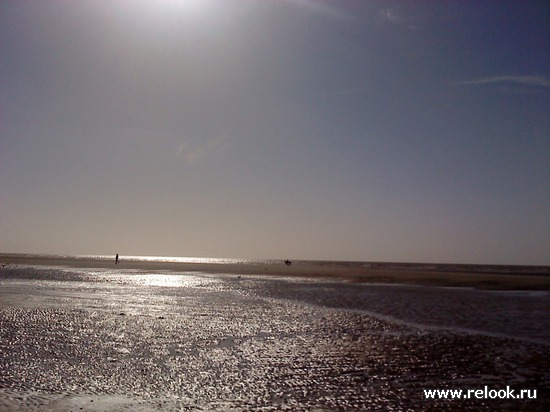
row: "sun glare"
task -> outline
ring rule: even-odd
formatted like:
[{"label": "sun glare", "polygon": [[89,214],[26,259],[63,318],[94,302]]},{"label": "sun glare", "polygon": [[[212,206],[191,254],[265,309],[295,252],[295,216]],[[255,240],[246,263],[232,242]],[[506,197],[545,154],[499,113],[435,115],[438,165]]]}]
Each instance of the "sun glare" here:
[{"label": "sun glare", "polygon": [[141,9],[153,15],[161,15],[172,16],[175,14],[201,14],[207,12],[213,2],[212,0],[157,0],[153,1],[147,0],[142,0],[136,5]]},{"label": "sun glare", "polygon": [[144,33],[148,37],[155,38],[160,35],[166,35],[170,38],[188,30],[195,30],[202,27],[209,27],[215,24],[216,16],[220,17],[220,7],[221,3],[216,0],[139,0],[135,1],[125,1],[113,2],[111,6],[116,13],[122,26],[132,28],[137,33]]}]

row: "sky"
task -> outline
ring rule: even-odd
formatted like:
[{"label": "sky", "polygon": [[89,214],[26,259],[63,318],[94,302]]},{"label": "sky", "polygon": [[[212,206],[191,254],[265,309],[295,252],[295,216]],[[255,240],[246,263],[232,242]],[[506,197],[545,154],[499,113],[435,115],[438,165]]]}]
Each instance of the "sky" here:
[{"label": "sky", "polygon": [[550,265],[550,16],[547,1],[485,0],[478,1],[340,0],[188,0],[0,1],[0,253],[108,254],[243,258]]}]

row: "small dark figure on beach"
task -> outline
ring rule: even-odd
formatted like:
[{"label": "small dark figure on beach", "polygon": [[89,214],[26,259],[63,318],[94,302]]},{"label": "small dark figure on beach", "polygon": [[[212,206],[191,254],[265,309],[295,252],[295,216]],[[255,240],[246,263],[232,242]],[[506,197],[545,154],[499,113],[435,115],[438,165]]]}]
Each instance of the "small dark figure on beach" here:
[{"label": "small dark figure on beach", "polygon": [[289,266],[293,263],[291,261],[287,259],[287,260],[284,261],[284,263],[288,266]]},{"label": "small dark figure on beach", "polygon": [[119,256],[117,252],[115,259],[115,264],[118,264],[119,262]]}]

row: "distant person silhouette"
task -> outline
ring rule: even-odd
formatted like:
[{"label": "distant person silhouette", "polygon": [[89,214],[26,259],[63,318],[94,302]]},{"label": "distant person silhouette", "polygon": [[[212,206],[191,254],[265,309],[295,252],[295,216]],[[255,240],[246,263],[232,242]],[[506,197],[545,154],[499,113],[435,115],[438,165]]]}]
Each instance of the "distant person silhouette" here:
[{"label": "distant person silhouette", "polygon": [[117,252],[115,259],[115,264],[118,264],[119,262],[119,255]]}]

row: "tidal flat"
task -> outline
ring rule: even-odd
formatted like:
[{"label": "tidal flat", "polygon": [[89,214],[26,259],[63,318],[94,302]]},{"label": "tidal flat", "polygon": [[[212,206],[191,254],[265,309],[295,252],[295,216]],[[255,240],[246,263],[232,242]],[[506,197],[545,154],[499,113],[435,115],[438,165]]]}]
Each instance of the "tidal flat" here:
[{"label": "tidal flat", "polygon": [[[0,411],[272,411],[423,410],[547,410],[550,405],[550,332],[546,319],[550,306],[548,291],[498,291],[401,284],[364,284],[323,278],[256,275],[243,273],[174,272],[168,270],[11,265],[0,269]],[[486,386],[493,389],[536,389],[538,399],[425,399],[424,389],[482,389]]]}]

